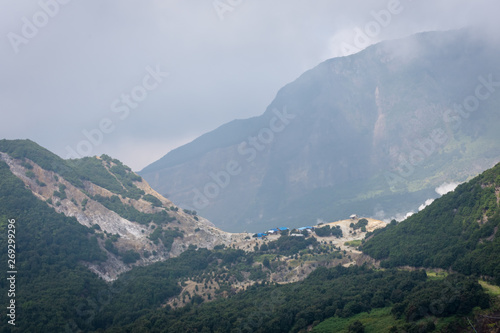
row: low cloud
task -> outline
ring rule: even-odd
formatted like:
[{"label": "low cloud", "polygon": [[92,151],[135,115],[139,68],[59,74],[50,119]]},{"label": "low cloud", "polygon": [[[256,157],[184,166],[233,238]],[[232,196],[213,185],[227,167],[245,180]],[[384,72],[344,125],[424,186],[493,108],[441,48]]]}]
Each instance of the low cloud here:
[{"label": "low cloud", "polygon": [[436,193],[437,193],[442,196],[443,195],[448,193],[454,190],[460,183],[454,182],[450,182],[452,183],[444,183],[435,189]]},{"label": "low cloud", "polygon": [[386,223],[390,223],[393,220],[400,222],[408,218],[414,214],[414,212],[412,211],[405,213],[399,213],[389,217],[386,214],[383,210],[377,210],[372,218],[380,220]]},{"label": "low cloud", "polygon": [[433,199],[427,199],[423,204],[419,206],[418,211],[421,211],[428,206],[435,200]]},{"label": "low cloud", "polygon": [[[500,43],[498,14],[500,2],[492,0],[443,0],[401,1],[391,13],[389,6],[399,3],[386,0],[355,2],[320,0],[312,2],[298,1],[224,1],[231,9],[220,16],[211,1],[125,1],[104,1],[73,1],[60,7],[56,16],[25,44],[12,45],[7,35],[17,34],[23,38],[23,16],[31,20],[34,14],[43,13],[38,1],[3,1],[0,13],[0,29],[4,37],[0,42],[0,87],[1,131],[3,139],[29,138],[63,157],[67,155],[66,146],[79,144],[83,130],[90,131],[101,118],[109,116],[111,103],[123,93],[128,92],[143,79],[145,66],[156,64],[171,74],[154,94],[150,95],[91,154],[107,153],[138,170],[165,154],[177,143],[182,144],[187,134],[196,137],[234,119],[242,119],[260,115],[272,101],[278,90],[301,75],[305,71],[332,57],[344,55],[345,43],[359,50],[379,41],[402,38],[423,31],[446,30],[481,24],[479,35],[490,43]],[[136,145],[123,149],[125,140],[148,142],[159,149],[149,149]],[[418,50],[412,44],[397,47],[400,55],[414,55]],[[280,12],[281,24],[276,24],[276,12]],[[51,1],[62,4],[70,1]]]},{"label": "low cloud", "polygon": [[[384,221],[384,222],[388,223],[393,220],[400,222],[416,213],[412,211],[405,213],[400,213],[393,215],[389,217],[381,208],[374,213],[373,218]],[[450,183],[445,183],[435,188],[435,192],[441,196],[450,192],[454,190],[461,183],[455,182],[448,182]],[[423,203],[418,207],[418,211],[420,212],[432,203],[435,199],[429,198]]]}]

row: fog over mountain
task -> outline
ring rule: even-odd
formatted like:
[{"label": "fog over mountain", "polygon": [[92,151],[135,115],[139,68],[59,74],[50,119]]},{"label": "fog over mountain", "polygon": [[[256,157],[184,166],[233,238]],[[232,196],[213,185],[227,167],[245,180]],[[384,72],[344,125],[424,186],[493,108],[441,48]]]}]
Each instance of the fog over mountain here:
[{"label": "fog over mountain", "polygon": [[144,1],[122,0],[30,0],[3,2],[0,13],[0,193],[0,255],[5,271],[0,283],[3,311],[0,332],[141,332],[162,333],[209,332],[314,333],[337,332],[500,332],[500,37],[500,2],[489,0],[377,0],[348,2],[339,0],[274,0]]},{"label": "fog over mountain", "polygon": [[[497,40],[499,3],[492,0],[444,0],[400,1],[378,0],[355,2],[318,0],[313,3],[301,1],[232,1],[222,0],[193,3],[182,1],[95,1],[32,0],[28,1],[4,1],[0,13],[0,102],[2,139],[32,139],[64,158],[70,156],[68,146],[82,156],[110,154],[138,171],[170,151],[234,119],[242,119],[260,115],[280,88],[326,59],[354,53],[380,41],[404,37],[423,31],[446,30],[478,25],[484,27],[482,34],[491,42]],[[120,112],[113,112],[112,104],[133,92],[141,94],[141,86],[149,68],[156,70],[169,74],[152,90],[146,90],[147,96],[137,95],[127,118]],[[103,118],[113,121],[105,127],[101,138],[95,133],[93,143],[87,136],[99,129]]]},{"label": "fog over mountain", "polygon": [[283,224],[295,226],[320,219],[338,219],[353,213],[388,218],[398,213],[416,211],[421,204],[438,196],[435,189],[445,183],[462,182],[498,162],[500,155],[500,135],[496,126],[499,122],[500,80],[499,49],[474,28],[455,31],[422,33],[404,39],[382,42],[354,55],[327,60],[282,88],[261,116],[228,123],[171,152],[139,173],[158,191],[180,205],[195,209],[219,226],[232,231],[251,230]]}]

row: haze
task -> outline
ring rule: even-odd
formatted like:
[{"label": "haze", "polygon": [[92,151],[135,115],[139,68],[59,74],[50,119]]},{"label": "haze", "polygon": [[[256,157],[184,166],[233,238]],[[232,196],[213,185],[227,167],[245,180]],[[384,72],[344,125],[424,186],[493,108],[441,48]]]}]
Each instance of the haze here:
[{"label": "haze", "polygon": [[[366,1],[347,4],[343,1],[245,1],[227,0],[198,2],[174,1],[45,1],[2,2],[0,14],[0,83],[1,137],[9,139],[28,138],[64,157],[75,157],[71,150],[79,155],[98,155],[105,153],[121,160],[137,171],[171,150],[233,119],[253,117],[262,113],[280,88],[320,62],[332,57],[343,56],[382,40],[404,37],[421,31],[454,29],[472,25],[483,25],[486,38],[496,30],[495,17],[500,5],[493,1]],[[368,39],[362,43],[358,35],[382,11],[389,11],[392,16],[383,18]]]}]

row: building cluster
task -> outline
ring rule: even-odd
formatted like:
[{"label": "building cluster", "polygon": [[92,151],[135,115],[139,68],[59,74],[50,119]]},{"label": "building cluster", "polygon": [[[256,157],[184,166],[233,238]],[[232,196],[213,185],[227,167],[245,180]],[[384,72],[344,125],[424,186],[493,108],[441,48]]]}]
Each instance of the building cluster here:
[{"label": "building cluster", "polygon": [[[262,238],[271,235],[276,235],[281,233],[285,231],[289,231],[290,229],[286,227],[277,227],[279,228],[274,228],[262,233],[257,233],[252,237]],[[314,227],[308,226],[304,227],[298,228],[292,229],[292,231],[298,231],[298,233],[293,233],[289,234],[289,236],[302,237],[304,237],[304,234],[302,232],[306,230],[310,232],[314,230]]]},{"label": "building cluster", "polygon": [[[265,237],[269,235],[275,235],[279,234],[284,231],[289,231],[289,228],[285,227],[277,227],[279,228],[274,228],[267,231],[268,232],[258,233],[254,234],[253,237],[261,238]],[[296,232],[290,233],[289,236],[302,237],[304,237],[304,233],[302,232],[306,231],[310,232],[314,231],[315,227],[310,226],[306,226],[304,227],[303,227],[292,229],[292,231],[298,231]],[[355,220],[359,219],[358,215],[354,214],[350,215],[350,220]]]}]

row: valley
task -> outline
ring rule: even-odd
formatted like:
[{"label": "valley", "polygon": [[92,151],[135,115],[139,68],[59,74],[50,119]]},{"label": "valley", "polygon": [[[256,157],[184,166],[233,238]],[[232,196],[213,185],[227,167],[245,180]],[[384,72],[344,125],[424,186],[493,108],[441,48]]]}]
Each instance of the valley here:
[{"label": "valley", "polygon": [[[354,324],[366,327],[384,327],[392,332],[460,331],[467,327],[465,314],[470,314],[478,326],[495,328],[499,322],[491,319],[500,308],[498,289],[498,231],[500,165],[461,185],[405,221],[389,223],[352,214],[349,218],[299,227],[268,228],[256,233],[230,233],[221,230],[192,210],[180,208],[150,188],[148,184],[120,162],[106,155],[78,160],[63,160],[30,141],[12,141],[0,140],[0,216],[16,216],[19,270],[26,272],[15,281],[19,305],[16,316],[22,330],[65,327],[70,330],[121,332],[134,331],[145,327],[151,332],[219,331],[240,328],[248,331],[287,332],[322,331],[342,326],[341,332]],[[50,315],[43,308],[54,299],[59,299]],[[47,297],[35,299],[42,289],[47,289]],[[56,281],[57,287],[43,283],[50,277]],[[42,317],[48,317],[49,324],[43,324]],[[33,318],[29,323],[18,318]],[[443,307],[434,307],[437,300]],[[209,319],[218,314],[217,321]]]},{"label": "valley", "polygon": [[[182,290],[178,296],[169,300],[166,304],[174,308],[182,307],[190,303],[193,297],[200,297],[205,302],[217,299],[219,295],[223,297],[243,291],[256,283],[274,283],[283,284],[297,282],[303,280],[318,267],[334,267],[340,265],[347,267],[366,264],[378,266],[375,261],[362,253],[358,248],[367,233],[386,226],[384,222],[372,219],[367,219],[366,231],[354,230],[350,225],[360,220],[356,218],[321,224],[313,227],[314,229],[339,226],[342,231],[342,236],[320,236],[312,230],[305,236],[288,236],[288,233],[269,235],[264,238],[247,238],[229,245],[229,250],[234,249],[244,250],[247,256],[252,256],[250,264],[245,267],[238,267],[236,271],[225,265],[216,272],[209,272],[193,280],[184,280],[178,283]],[[305,240],[313,238],[317,241],[307,247],[286,255],[273,252],[273,247],[276,242],[288,237],[298,237]],[[289,234],[296,234],[297,230],[292,230]],[[251,277],[258,275],[257,279]],[[267,264],[263,263],[267,258]]]},{"label": "valley", "polygon": [[[259,116],[231,121],[170,152],[138,173],[157,191],[183,207],[194,209],[224,230],[234,232],[250,231],[256,232],[268,226],[283,225],[298,227],[315,223],[318,219],[332,221],[344,218],[353,212],[387,221],[398,215],[418,211],[418,207],[427,200],[437,198],[436,188],[445,183],[466,181],[500,161],[499,141],[500,69],[497,59],[500,49],[475,33],[474,28],[449,31],[420,33],[403,39],[375,44],[354,55],[329,59],[312,68],[281,88],[267,107]],[[277,114],[283,115],[278,122],[279,130],[275,132]],[[414,50],[409,53],[398,50]]]},{"label": "valley", "polygon": [[[30,139],[0,139],[0,231],[1,262],[10,264],[7,278],[0,279],[0,294],[9,296],[11,321],[0,321],[0,332],[182,333],[186,332],[353,333],[436,333],[500,332],[500,143],[499,45],[479,35],[473,27],[457,30],[425,32],[401,39],[376,43],[355,54],[325,60],[282,87],[261,115],[231,121],[173,150],[138,172],[107,153],[66,160]],[[81,131],[88,138],[75,146],[99,149],[105,131]],[[142,84],[125,90],[139,99],[149,94]],[[146,152],[160,156],[157,145],[140,147]],[[130,141],[123,140],[121,149],[128,152]]]}]

